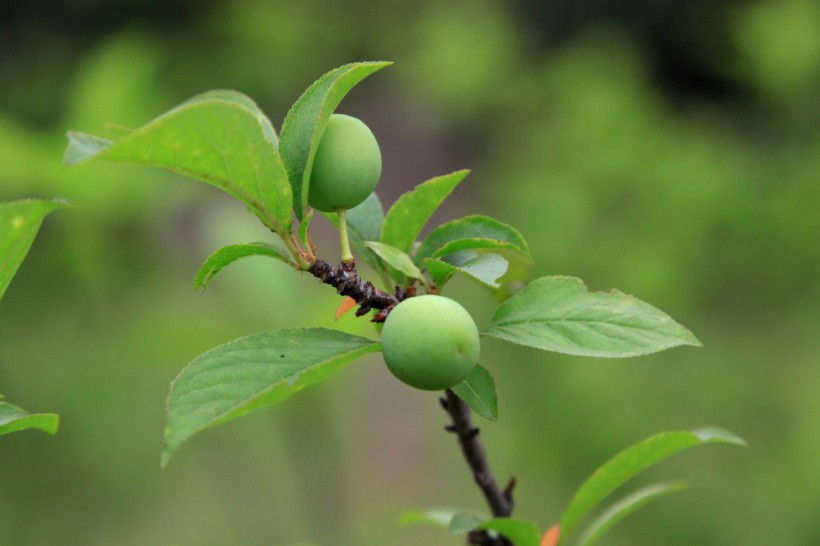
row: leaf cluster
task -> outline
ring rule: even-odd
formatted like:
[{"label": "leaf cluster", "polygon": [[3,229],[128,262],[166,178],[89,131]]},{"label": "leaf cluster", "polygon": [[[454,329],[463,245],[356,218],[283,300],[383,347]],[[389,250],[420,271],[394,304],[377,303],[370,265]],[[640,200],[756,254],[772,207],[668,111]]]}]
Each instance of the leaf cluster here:
[{"label": "leaf cluster", "polygon": [[[356,253],[389,290],[395,289],[395,302],[421,291],[441,294],[451,277],[460,274],[486,287],[499,302],[490,322],[481,329],[481,335],[541,350],[590,357],[619,358],[643,355],[682,345],[701,345],[691,332],[660,310],[622,291],[591,292],[579,278],[547,275],[528,282],[520,276],[530,262],[530,248],[519,230],[488,215],[471,215],[447,221],[420,236],[433,214],[470,174],[462,169],[424,182],[402,195],[386,211],[376,192],[350,211],[326,214]],[[313,212],[308,205],[308,183],[315,153],[327,122],[346,94],[359,82],[391,63],[374,62],[343,65],[322,76],[302,94],[283,119],[281,134],[250,98],[235,91],[219,90],[197,95],[116,141],[71,131],[64,159],[69,165],[95,158],[165,168],[217,187],[244,203],[284,246],[268,242],[239,243],[216,250],[205,262],[196,276],[195,287],[202,289],[226,266],[241,258],[263,255],[327,280],[329,266],[316,273],[321,261],[309,233]],[[323,328],[300,328],[253,334],[214,348],[191,361],[173,381],[168,396],[163,467],[179,447],[196,433],[287,398],[293,393],[322,380],[356,360],[381,349],[378,341]],[[580,520],[631,477],[665,457],[689,447],[715,442],[742,443],[739,439],[721,430],[663,433],[631,447],[601,467],[576,493],[559,526],[562,542],[574,532]],[[495,518],[458,511],[431,511],[406,515],[407,522],[427,521],[445,525],[452,533],[477,529],[504,536],[520,546],[558,543],[558,531],[552,530],[543,538],[536,524],[510,518]],[[576,544],[590,546],[610,527],[638,507],[681,487],[677,484],[660,484],[629,495],[600,515]],[[494,421],[499,413],[494,380],[486,367],[478,364],[467,380],[451,389],[479,415]],[[362,282],[353,264],[347,263],[332,283],[342,295],[347,283]],[[366,302],[358,301],[362,315],[370,309]]]}]

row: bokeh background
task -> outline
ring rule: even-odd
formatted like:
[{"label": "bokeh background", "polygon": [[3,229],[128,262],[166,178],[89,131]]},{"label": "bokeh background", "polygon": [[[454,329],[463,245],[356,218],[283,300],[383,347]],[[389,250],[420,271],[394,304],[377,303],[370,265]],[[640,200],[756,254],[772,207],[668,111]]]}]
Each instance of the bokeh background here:
[{"label": "bokeh background", "polygon": [[[397,63],[361,83],[339,108],[368,122],[383,146],[384,176],[379,190],[386,204],[429,177],[469,166],[473,170],[436,221],[475,211],[518,226],[533,247],[533,275],[566,274],[582,277],[595,290],[620,288],[667,311],[701,337],[704,349],[683,348],[623,362],[570,358],[485,340],[482,361],[497,378],[501,418],[481,426],[495,472],[518,477],[517,514],[546,526],[556,521],[575,488],[595,467],[617,451],[655,431],[721,425],[748,440],[748,449],[710,447],[675,456],[631,485],[686,477],[693,487],[641,512],[619,526],[603,543],[610,546],[671,544],[820,545],[820,314],[820,5],[815,0],[510,2],[479,0],[444,2],[301,0],[4,0],[0,6],[0,199],[64,196],[77,206],[51,215],[0,306],[0,391],[30,411],[55,411],[63,418],[57,437],[26,431],[0,440],[0,543],[11,545],[283,545],[288,546],[460,544],[437,529],[398,527],[402,510],[432,506],[484,508],[433,395],[404,388],[374,356],[285,402],[194,437],[164,471],[159,469],[164,401],[169,382],[197,354],[241,335],[288,326],[325,325],[372,336],[368,323],[331,318],[338,300],[333,291],[270,260],[255,258],[232,265],[201,295],[191,288],[194,274],[208,253],[222,245],[268,237],[241,205],[203,184],[153,170],[103,164],[66,168],[60,162],[68,128],[106,134],[115,125],[135,127],[198,92],[212,88],[234,88],[253,96],[278,128],[290,104],[321,73],[349,61],[388,59]],[[492,297],[466,280],[456,280],[451,291],[485,324],[492,312]],[[318,223],[322,254],[337,259],[335,238]]]}]

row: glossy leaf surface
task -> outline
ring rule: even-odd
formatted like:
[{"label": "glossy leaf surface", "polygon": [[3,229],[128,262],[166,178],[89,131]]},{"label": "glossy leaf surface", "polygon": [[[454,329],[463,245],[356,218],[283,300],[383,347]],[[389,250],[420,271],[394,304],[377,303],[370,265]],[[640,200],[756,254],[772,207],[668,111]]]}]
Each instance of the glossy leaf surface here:
[{"label": "glossy leaf surface", "polygon": [[439,259],[427,258],[423,260],[423,266],[430,274],[432,281],[440,290],[454,274],[461,273],[491,288],[497,288],[501,285],[497,282],[507,271],[510,263],[503,257],[497,254],[483,254],[474,256],[456,265]]},{"label": "glossy leaf surface", "polygon": [[209,427],[234,419],[255,409],[282,401],[296,392],[329,376],[362,355],[379,350],[380,345],[371,340],[337,331],[320,328],[290,329],[261,333],[244,337],[217,347],[199,356],[186,366],[173,382],[168,396],[165,441],[162,464],[166,465],[171,456],[182,443],[195,434]]},{"label": "glossy leaf surface", "polygon": [[529,257],[529,248],[522,235],[513,227],[487,216],[473,215],[448,222],[437,227],[431,231],[420,245],[415,254],[416,263],[421,263],[423,259],[429,257],[436,258],[460,251],[472,249],[507,249]]},{"label": "glossy leaf surface", "polygon": [[380,240],[405,252],[409,253],[423,227],[435,211],[460,182],[470,173],[467,169],[431,179],[419,185],[412,190],[400,196],[387,213],[385,217]]},{"label": "glossy leaf surface", "polygon": [[681,345],[701,346],[692,333],[658,309],[631,296],[617,291],[606,293],[589,291],[580,279],[561,276],[549,276],[535,280],[499,306],[490,325],[481,333],[515,343],[545,350],[581,356],[606,357],[628,357],[648,354]]},{"label": "glossy leaf surface", "polygon": [[130,132],[113,142],[82,133],[69,132],[69,144],[64,155],[64,162],[71,164],[97,157],[134,164],[164,168],[214,185],[246,204],[266,226],[281,233],[289,230],[292,212],[292,195],[285,168],[277,150],[277,137],[270,122],[249,97],[235,91],[217,90],[195,96],[140,128]]}]

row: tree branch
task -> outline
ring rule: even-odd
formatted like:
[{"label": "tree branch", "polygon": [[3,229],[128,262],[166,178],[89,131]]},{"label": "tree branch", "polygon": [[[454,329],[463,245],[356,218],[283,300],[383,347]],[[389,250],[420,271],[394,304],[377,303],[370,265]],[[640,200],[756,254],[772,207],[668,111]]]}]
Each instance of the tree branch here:
[{"label": "tree branch", "polygon": [[[446,389],[445,397],[440,399],[441,405],[450,416],[453,424],[446,426],[447,431],[456,434],[464,456],[473,474],[476,483],[482,492],[489,506],[494,517],[509,517],[512,513],[514,506],[512,492],[515,485],[515,478],[511,479],[507,486],[501,490],[492,474],[483,444],[479,436],[479,429],[472,425],[471,411],[465,402],[460,399],[452,390]],[[491,546],[511,546],[510,542],[504,537],[493,538],[485,531],[473,531],[468,536],[468,544]]]},{"label": "tree branch", "polygon": [[373,284],[361,278],[356,271],[355,262],[344,262],[335,268],[322,259],[317,259],[308,270],[313,275],[324,283],[335,287],[340,295],[351,297],[360,306],[356,313],[357,318],[363,316],[373,309],[381,310],[371,321],[375,322],[384,322],[388,312],[403,299],[411,295],[397,287],[396,294],[390,294],[373,286]]},{"label": "tree branch", "polygon": [[[473,474],[476,483],[482,492],[494,517],[509,517],[512,513],[514,505],[512,494],[516,479],[511,479],[502,491],[498,485],[490,469],[483,443],[479,437],[479,429],[472,425],[471,411],[468,405],[451,390],[447,389],[444,397],[440,399],[441,404],[451,417],[453,423],[447,426],[446,430],[456,434],[464,456]],[[415,290],[411,287],[405,290],[398,286],[394,295],[377,288],[360,277],[356,271],[355,262],[345,262],[335,267],[320,259],[316,259],[308,271],[324,283],[335,287],[340,295],[351,297],[360,306],[355,316],[363,316],[373,309],[379,309],[372,322],[384,322],[389,312],[402,300],[415,295]],[[509,540],[502,536],[494,536],[483,530],[475,530],[468,533],[467,544],[483,546],[513,546]]]}]

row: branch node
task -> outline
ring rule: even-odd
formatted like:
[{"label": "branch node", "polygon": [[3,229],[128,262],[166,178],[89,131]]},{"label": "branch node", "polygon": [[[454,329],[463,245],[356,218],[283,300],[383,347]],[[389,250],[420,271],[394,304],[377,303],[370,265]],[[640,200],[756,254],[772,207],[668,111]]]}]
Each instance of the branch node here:
[{"label": "branch node", "polygon": [[509,503],[510,507],[514,505],[513,494],[514,489],[517,483],[515,476],[512,476],[505,487],[503,491],[503,495],[505,499]]},{"label": "branch node", "polygon": [[356,271],[355,261],[344,262],[335,268],[325,261],[317,258],[308,271],[322,282],[333,286],[340,295],[352,297],[360,307],[356,312],[356,316],[362,316],[366,314],[372,309],[379,309],[377,315],[373,318],[373,322],[384,322],[390,310],[402,300],[397,296],[376,288],[373,284],[361,278]]}]

